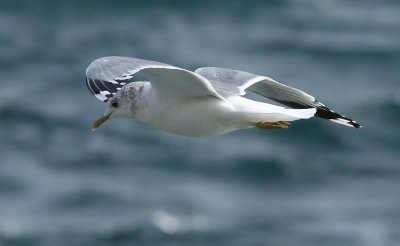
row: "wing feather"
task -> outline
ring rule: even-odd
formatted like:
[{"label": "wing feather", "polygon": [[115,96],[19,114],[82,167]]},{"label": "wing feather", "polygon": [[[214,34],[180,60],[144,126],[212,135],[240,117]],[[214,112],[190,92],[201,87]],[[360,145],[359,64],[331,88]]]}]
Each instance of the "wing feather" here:
[{"label": "wing feather", "polygon": [[211,84],[207,79],[200,75],[184,69],[158,62],[126,57],[117,57],[106,57],[100,58],[92,62],[88,67],[86,71],[86,83],[89,90],[93,94],[99,99],[106,102],[120,90],[136,73],[141,72],[149,79],[152,87],[159,93],[163,95],[178,97],[188,97],[213,96],[224,100],[215,90]]},{"label": "wing feather", "polygon": [[226,98],[245,95],[245,89],[295,109],[317,108],[316,116],[325,119],[338,123],[357,128],[362,127],[354,121],[331,110],[312,96],[301,90],[280,83],[268,77],[261,76],[241,71],[223,68],[213,67],[198,68],[195,72],[207,78],[214,86],[217,92]]}]

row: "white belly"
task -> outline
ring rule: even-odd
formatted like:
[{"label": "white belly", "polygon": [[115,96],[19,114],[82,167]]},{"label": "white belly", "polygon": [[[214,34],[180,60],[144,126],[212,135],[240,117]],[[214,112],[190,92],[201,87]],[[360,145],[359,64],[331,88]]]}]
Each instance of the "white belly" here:
[{"label": "white belly", "polygon": [[235,121],[231,119],[233,109],[231,105],[224,101],[211,96],[195,98],[174,98],[152,97],[147,97],[151,100],[146,100],[147,102],[142,104],[138,109],[135,116],[137,120],[153,127],[158,128],[171,133],[188,136],[210,136],[224,134],[239,129]]}]

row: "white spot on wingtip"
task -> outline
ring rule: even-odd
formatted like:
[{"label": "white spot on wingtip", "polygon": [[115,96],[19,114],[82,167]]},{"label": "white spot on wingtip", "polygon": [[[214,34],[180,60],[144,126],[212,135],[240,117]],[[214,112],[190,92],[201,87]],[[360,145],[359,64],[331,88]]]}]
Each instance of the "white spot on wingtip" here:
[{"label": "white spot on wingtip", "polygon": [[343,119],[338,118],[336,119],[330,119],[330,121],[340,124],[347,126],[354,127],[351,123],[350,125],[350,121]]},{"label": "white spot on wingtip", "polygon": [[99,100],[104,101],[108,99],[105,95],[101,94],[95,94],[95,98],[96,96]]},{"label": "white spot on wingtip", "polygon": [[104,95],[104,96],[112,94],[108,91],[100,91],[100,94]]}]

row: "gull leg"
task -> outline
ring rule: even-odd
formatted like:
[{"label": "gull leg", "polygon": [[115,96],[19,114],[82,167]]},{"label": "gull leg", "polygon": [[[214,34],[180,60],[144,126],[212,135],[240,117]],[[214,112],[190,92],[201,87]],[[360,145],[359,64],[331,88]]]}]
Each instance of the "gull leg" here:
[{"label": "gull leg", "polygon": [[263,130],[268,130],[283,129],[287,129],[290,125],[290,123],[282,121],[277,121],[279,122],[260,122],[255,124],[256,127]]}]

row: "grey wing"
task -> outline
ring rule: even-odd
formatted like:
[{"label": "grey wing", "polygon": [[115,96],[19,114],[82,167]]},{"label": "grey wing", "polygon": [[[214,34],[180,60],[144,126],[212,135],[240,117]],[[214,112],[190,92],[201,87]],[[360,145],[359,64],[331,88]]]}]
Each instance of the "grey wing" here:
[{"label": "grey wing", "polygon": [[160,94],[171,96],[176,96],[193,97],[210,95],[223,99],[214,89],[209,81],[202,76],[187,70],[166,64],[158,62],[126,57],[118,57],[112,56],[100,58],[92,62],[88,67],[86,71],[86,84],[91,93],[96,96],[99,100],[106,102],[118,92],[125,84],[129,82],[133,75],[139,72],[143,73],[150,81],[152,87]]},{"label": "grey wing", "polygon": [[316,101],[314,97],[300,90],[282,84],[268,77],[261,76],[241,71],[215,67],[198,68],[195,72],[201,75],[209,80],[217,91],[227,97],[234,96],[244,95],[246,94],[245,90],[251,91],[273,100],[277,101],[288,106],[295,106],[294,104],[300,104],[305,107],[315,107],[320,105],[320,103]]},{"label": "grey wing", "polygon": [[331,110],[326,107],[312,96],[298,89],[280,83],[268,77],[260,76],[241,71],[223,68],[213,67],[198,68],[195,72],[201,75],[209,80],[219,94],[226,98],[233,96],[240,96],[245,94],[245,89],[290,107],[298,109],[311,108],[317,108],[316,116],[322,118],[330,120],[338,123],[357,128],[362,127],[354,121]]},{"label": "grey wing", "polygon": [[212,67],[205,67],[196,69],[195,73],[197,73],[208,79],[212,84],[218,93],[222,95],[223,97],[228,98],[231,96],[239,96],[245,94],[245,89],[251,84],[260,80],[264,79],[264,77],[258,76],[250,73],[234,70],[224,68]]}]

